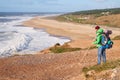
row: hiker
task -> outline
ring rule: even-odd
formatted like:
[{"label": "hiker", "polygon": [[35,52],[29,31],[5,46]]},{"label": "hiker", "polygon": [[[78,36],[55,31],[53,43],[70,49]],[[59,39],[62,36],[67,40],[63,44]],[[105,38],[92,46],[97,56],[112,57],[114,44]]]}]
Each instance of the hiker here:
[{"label": "hiker", "polygon": [[95,44],[96,44],[98,48],[98,64],[101,64],[101,58],[102,58],[104,63],[106,63],[106,49],[101,43],[102,39],[102,35],[104,31],[102,30],[104,29],[102,29],[98,26],[95,27],[96,33],[96,40],[92,43]]}]

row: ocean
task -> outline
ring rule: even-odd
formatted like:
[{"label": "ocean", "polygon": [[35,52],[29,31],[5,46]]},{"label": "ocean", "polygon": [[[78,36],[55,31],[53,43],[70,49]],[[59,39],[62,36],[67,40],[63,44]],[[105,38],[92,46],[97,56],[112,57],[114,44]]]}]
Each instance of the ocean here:
[{"label": "ocean", "polygon": [[21,55],[26,54],[34,54],[35,52],[43,50],[56,44],[56,43],[60,43],[61,45],[65,43],[66,42],[70,41],[69,39],[64,37],[60,37],[52,36],[45,31],[45,29],[38,29],[30,27],[26,27],[22,25],[22,22],[33,18],[34,17],[39,16],[43,16],[57,14],[55,13],[19,13],[15,12],[17,13],[10,12],[12,13],[4,12],[0,12],[0,57],[6,57],[11,56],[17,54]]}]

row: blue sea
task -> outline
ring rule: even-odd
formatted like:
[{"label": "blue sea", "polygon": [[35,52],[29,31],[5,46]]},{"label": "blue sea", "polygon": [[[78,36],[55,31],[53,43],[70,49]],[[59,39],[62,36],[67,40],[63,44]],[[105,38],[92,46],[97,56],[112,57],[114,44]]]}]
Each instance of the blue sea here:
[{"label": "blue sea", "polygon": [[63,37],[58,37],[52,36],[46,32],[45,33],[45,29],[38,29],[30,27],[26,27],[22,25],[22,22],[28,20],[32,19],[33,17],[40,16],[44,16],[57,14],[59,13],[29,13],[9,12],[10,13],[6,12],[0,12],[0,57],[4,57],[11,56],[15,54],[23,55],[24,54],[34,54],[35,52],[43,50],[56,44],[56,43],[60,43],[61,45],[65,43],[66,42],[71,41],[67,38]]}]

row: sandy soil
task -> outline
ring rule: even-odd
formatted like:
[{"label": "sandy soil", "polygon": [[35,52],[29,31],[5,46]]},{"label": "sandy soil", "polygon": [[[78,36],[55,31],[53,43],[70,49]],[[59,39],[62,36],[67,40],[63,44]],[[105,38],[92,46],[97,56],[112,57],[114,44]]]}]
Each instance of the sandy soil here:
[{"label": "sandy soil", "polygon": [[[72,52],[68,52],[61,54],[40,54],[32,55],[16,56],[5,58],[0,59],[0,80],[84,80],[84,76],[82,74],[82,68],[89,65],[95,65],[97,62],[97,50],[95,49],[91,49],[93,50],[84,50]],[[91,44],[92,40],[95,35],[95,32],[93,27],[89,25],[82,25],[69,23],[59,22],[54,20],[42,19],[41,19],[38,17],[24,23],[27,27],[28,26],[39,28],[46,28],[46,31],[50,33],[51,34],[69,37],[73,40],[70,43],[71,47],[80,47],[84,48],[89,46]],[[114,45],[112,49],[107,50],[107,60],[114,60],[120,58],[120,40],[116,40],[115,42],[114,40]],[[120,32],[117,28],[117,31],[115,28],[113,35],[118,35]],[[87,54],[83,61],[81,63],[81,59],[82,59],[84,54],[86,54],[87,52]]]}]

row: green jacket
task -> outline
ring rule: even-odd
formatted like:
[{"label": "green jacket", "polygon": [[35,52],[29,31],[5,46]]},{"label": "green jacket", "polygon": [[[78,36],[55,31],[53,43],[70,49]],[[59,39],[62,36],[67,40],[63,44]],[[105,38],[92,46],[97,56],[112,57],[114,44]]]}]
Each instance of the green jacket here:
[{"label": "green jacket", "polygon": [[103,29],[99,29],[96,33],[97,34],[96,41],[93,42],[93,44],[96,44],[98,48],[99,47],[102,46],[101,43],[102,37]]}]

